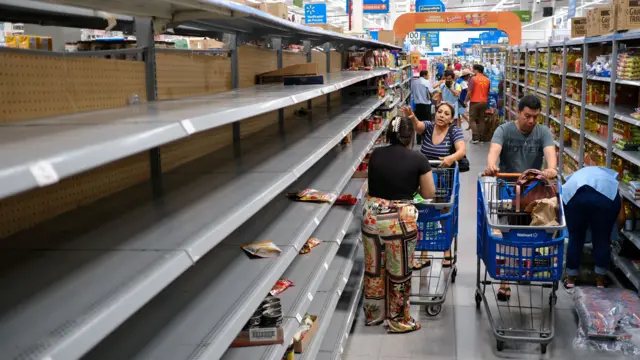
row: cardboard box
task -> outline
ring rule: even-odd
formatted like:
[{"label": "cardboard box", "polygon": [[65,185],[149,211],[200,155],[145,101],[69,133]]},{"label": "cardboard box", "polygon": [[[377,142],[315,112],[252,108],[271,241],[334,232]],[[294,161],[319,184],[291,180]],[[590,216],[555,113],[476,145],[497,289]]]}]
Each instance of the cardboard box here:
[{"label": "cardboard box", "polygon": [[636,29],[640,28],[640,0],[614,0],[615,16],[615,25],[616,30],[629,30]]},{"label": "cardboard box", "polygon": [[399,38],[396,38],[393,44],[394,45],[398,47],[402,47],[401,48],[404,46],[404,42],[403,39]]},{"label": "cardboard box", "polygon": [[303,353],[308,347],[310,343],[318,329],[318,317],[314,315],[309,315],[313,321],[313,323],[310,329],[300,341],[294,342],[294,349],[295,353]]},{"label": "cardboard box", "polygon": [[573,38],[582,37],[586,36],[587,28],[587,18],[585,17],[576,17],[571,19],[571,37]]},{"label": "cardboard box", "polygon": [[395,42],[395,34],[393,30],[380,30],[378,33],[378,40],[381,42],[389,44],[394,44]]},{"label": "cardboard box", "polygon": [[240,347],[257,346],[279,344],[284,344],[284,334],[282,328],[254,328],[249,330],[241,331],[234,340],[229,347]]},{"label": "cardboard box", "polygon": [[266,12],[274,16],[287,20],[288,18],[288,9],[286,4],[282,2],[270,2],[268,3],[260,3],[258,7],[259,10]]},{"label": "cardboard box", "polygon": [[593,37],[599,35],[598,30],[598,25],[596,19],[596,9],[591,9],[587,11],[587,17],[586,32],[585,36],[589,37]]},{"label": "cardboard box", "polygon": [[344,33],[344,29],[341,27],[329,24],[313,24],[308,26],[319,28],[326,30],[335,32],[340,33]]},{"label": "cardboard box", "polygon": [[613,6],[607,6],[603,7],[600,7],[589,10],[587,14],[587,37],[599,36],[603,35],[608,34],[614,31],[615,17],[614,15],[615,9]]}]

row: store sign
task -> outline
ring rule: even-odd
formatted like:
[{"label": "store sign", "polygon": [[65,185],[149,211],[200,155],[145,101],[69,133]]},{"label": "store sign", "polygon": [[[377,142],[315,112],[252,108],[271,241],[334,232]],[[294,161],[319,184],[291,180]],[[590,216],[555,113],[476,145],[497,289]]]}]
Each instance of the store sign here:
[{"label": "store sign", "polygon": [[305,24],[327,24],[327,8],[325,3],[315,3],[313,4],[304,4],[305,20]]},{"label": "store sign", "polygon": [[425,38],[425,43],[430,44],[431,48],[440,46],[439,39],[439,32],[437,31],[428,31],[426,32],[422,32],[422,33]]},{"label": "store sign", "polygon": [[481,39],[479,38],[469,38],[468,41],[468,43],[473,44],[481,44]]},{"label": "store sign", "polygon": [[576,0],[569,0],[567,18],[570,19],[574,18],[576,15]]},{"label": "store sign", "polygon": [[531,22],[532,18],[532,12],[529,10],[516,10],[511,12],[515,13],[520,19],[524,24],[526,22]]},{"label": "store sign", "polygon": [[445,10],[445,6],[443,2],[439,0],[416,0],[415,5],[416,12],[444,12]]},{"label": "store sign", "polygon": [[418,46],[422,44],[422,40],[421,35],[419,32],[411,32],[407,34],[407,39],[413,47],[414,46]]},{"label": "store sign", "polygon": [[464,56],[465,54],[465,52],[463,51],[457,51],[456,54],[458,56]]},{"label": "store sign", "polygon": [[[390,8],[389,0],[363,0],[363,14],[381,14],[388,13]],[[351,0],[346,0],[346,12],[348,15],[351,2]]]},{"label": "store sign", "polygon": [[371,37],[373,40],[377,40],[379,39],[378,36],[379,34],[377,30],[371,31],[372,30],[367,30],[367,32]]}]

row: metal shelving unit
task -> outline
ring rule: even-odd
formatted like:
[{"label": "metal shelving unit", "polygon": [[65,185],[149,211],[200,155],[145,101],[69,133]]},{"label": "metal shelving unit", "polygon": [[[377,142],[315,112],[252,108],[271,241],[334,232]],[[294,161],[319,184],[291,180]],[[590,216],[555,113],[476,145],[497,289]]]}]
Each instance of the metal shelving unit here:
[{"label": "metal shelving unit", "polygon": [[[555,143],[559,150],[559,168],[563,166],[563,154],[567,155],[577,163],[578,168],[585,166],[585,139],[603,148],[606,152],[604,166],[611,168],[614,155],[636,166],[640,166],[640,151],[621,150],[613,144],[614,119],[636,126],[640,126],[640,121],[627,115],[633,111],[632,106],[615,105],[616,93],[616,86],[609,86],[609,105],[586,104],[587,82],[625,85],[639,92],[640,82],[633,80],[618,80],[616,75],[618,51],[621,45],[628,41],[640,41],[640,32],[627,32],[589,38],[566,39],[559,42],[539,43],[508,48],[507,82],[510,88],[516,88],[515,96],[511,93],[505,95],[505,101],[510,107],[518,97],[519,90],[523,85],[519,80],[517,74],[524,70],[526,77],[528,62],[525,62],[525,68],[517,65],[522,54],[528,55],[531,50],[536,49],[536,56],[547,55],[547,89],[536,88],[537,95],[546,101],[547,107],[545,117],[560,126],[560,134]],[[591,75],[587,74],[590,50],[597,47],[599,50],[592,50],[599,54],[603,53],[602,49],[609,49],[612,58],[610,78]],[[550,93],[551,76],[561,77],[561,94],[566,94],[567,79],[580,79],[582,85],[580,102],[566,96]],[[640,290],[640,273],[632,266],[631,261],[618,254],[613,254],[612,259],[614,265],[621,270],[634,286]],[[607,116],[607,137],[586,130],[585,121],[588,111]],[[565,104],[570,104],[580,108],[580,126],[573,126],[565,120]],[[578,52],[583,59],[581,72],[575,72],[567,66],[567,56],[571,52]],[[579,149],[577,153],[570,147],[564,146],[564,131],[579,135]],[[620,191],[623,198],[640,208],[640,201],[635,200],[629,186],[621,182]],[[552,69],[552,56],[553,52],[560,52],[563,66],[562,70]],[[635,232],[621,231],[625,238],[640,248],[640,239]],[[560,100],[559,117],[554,117],[550,112],[550,102],[553,98]],[[511,120],[515,119],[515,111],[506,112],[512,115]],[[537,58],[536,72],[541,67]],[[560,174],[563,179],[570,174]]]},{"label": "metal shelving unit", "polygon": [[[240,359],[280,359],[305,311],[319,315],[320,328],[305,358],[313,359],[332,339],[341,343],[343,338],[323,338],[354,263],[360,241],[354,216],[357,208],[295,202],[284,197],[283,192],[311,188],[362,196],[363,179],[352,179],[352,174],[387,126],[372,132],[356,132],[349,146],[337,146],[346,135],[387,100],[374,97],[357,97],[315,107],[306,119],[284,119],[284,108],[336,92],[365,80],[407,68],[331,72],[330,49],[394,47],[390,45],[295,24],[233,2],[212,0],[205,5],[195,0],[169,4],[138,0],[128,2],[71,0],[64,3],[112,12],[125,12],[134,16],[114,15],[119,29],[136,32],[139,48],[130,51],[144,61],[148,103],[0,125],[0,199],[42,187],[143,151],[149,153],[150,181],[126,189],[11,236],[0,248],[6,273],[0,280],[4,300],[0,308],[0,345],[6,358],[71,359],[144,359],[165,360],[217,358]],[[155,47],[152,38],[154,26],[175,34],[226,38],[230,60],[232,91],[177,100],[157,101]],[[306,86],[261,85],[239,89],[238,48],[239,43],[263,38],[268,33],[280,68],[284,65],[281,45],[302,43],[307,62],[311,62],[311,47],[322,46],[326,57],[325,84]],[[277,280],[284,275],[297,283],[282,295],[285,345],[229,349],[230,344]],[[0,0],[0,20],[31,22],[57,26],[104,27],[103,12],[33,1]],[[159,154],[159,146],[233,123],[233,143],[163,174]],[[241,120],[279,110],[278,131],[240,136]],[[266,240],[272,240],[283,252],[276,258],[251,260],[239,245]],[[304,256],[298,252],[310,235],[323,239],[323,243]],[[82,55],[101,56],[119,51],[100,51]],[[409,99],[407,93],[394,106]],[[410,77],[396,86],[406,86]],[[1,49],[12,53],[25,50]]]}]

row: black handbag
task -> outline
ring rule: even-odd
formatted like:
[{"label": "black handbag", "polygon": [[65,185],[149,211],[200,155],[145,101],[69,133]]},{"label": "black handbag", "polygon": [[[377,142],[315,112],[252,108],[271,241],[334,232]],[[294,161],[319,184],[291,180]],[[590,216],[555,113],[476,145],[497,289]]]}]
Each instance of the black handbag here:
[{"label": "black handbag", "polygon": [[[458,160],[458,164],[459,172],[468,172],[470,169],[470,163],[468,159],[465,155],[462,159]],[[451,132],[451,128],[456,125],[450,125],[448,132],[449,138],[451,142],[450,155],[455,153],[456,151],[455,145],[453,141],[452,142],[453,138]]]}]

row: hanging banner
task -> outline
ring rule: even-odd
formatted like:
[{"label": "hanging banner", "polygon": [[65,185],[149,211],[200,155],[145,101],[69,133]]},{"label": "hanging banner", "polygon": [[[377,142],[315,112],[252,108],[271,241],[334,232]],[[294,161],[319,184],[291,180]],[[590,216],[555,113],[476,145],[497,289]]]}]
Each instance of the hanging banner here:
[{"label": "hanging banner", "polygon": [[523,23],[531,22],[532,18],[532,12],[529,10],[513,10],[515,11],[510,11],[517,15]]},{"label": "hanging banner", "polygon": [[501,12],[464,12],[426,13],[405,13],[399,16],[394,23],[393,29],[397,38],[404,38],[408,32],[424,30],[438,30],[442,31],[453,30],[471,30],[475,31],[492,30],[500,30],[505,32],[509,40],[510,45],[519,45],[522,40],[521,22],[518,16],[512,12],[506,11]]},{"label": "hanging banner", "polygon": [[576,15],[576,0],[569,0],[568,5],[568,9],[567,18],[570,19],[574,18]]},{"label": "hanging banner", "polygon": [[415,5],[415,12],[445,12],[445,6],[443,2],[439,0],[416,0]]},{"label": "hanging banner", "polygon": [[420,32],[424,38],[425,43],[430,44],[432,48],[438,47],[440,46],[439,39],[439,32],[437,31],[420,31]]},{"label": "hanging banner", "polygon": [[305,18],[305,24],[327,24],[327,9],[325,3],[314,3],[312,4],[304,4]]},{"label": "hanging banner", "polygon": [[[363,14],[383,14],[388,13],[390,9],[389,0],[363,0]],[[346,13],[349,14],[350,0],[346,0]]]}]

